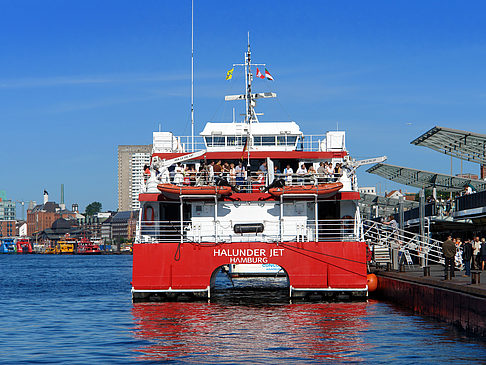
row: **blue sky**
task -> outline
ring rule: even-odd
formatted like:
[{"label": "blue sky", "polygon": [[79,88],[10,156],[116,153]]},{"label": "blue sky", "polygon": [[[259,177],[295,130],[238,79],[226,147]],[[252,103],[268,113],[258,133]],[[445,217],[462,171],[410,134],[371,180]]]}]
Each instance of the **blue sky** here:
[{"label": "blue sky", "polygon": [[[238,73],[230,83],[225,81],[225,73],[234,62],[242,62],[248,30],[251,36],[254,61],[266,63],[276,82],[256,80],[255,90],[277,92],[279,99],[259,102],[258,109],[266,114],[261,120],[296,120],[305,134],[320,134],[337,127],[347,131],[347,147],[355,159],[387,154],[389,163],[446,173],[450,173],[450,158],[430,150],[410,145],[410,141],[435,125],[485,133],[486,89],[485,83],[486,29],[484,18],[486,3],[479,1],[346,1],[262,1],[255,3],[195,0],[195,102],[196,130],[200,131],[206,121],[230,121],[234,104],[224,104],[224,94],[239,92],[244,82]],[[117,209],[117,144],[151,144],[152,132],[161,124],[163,129],[184,135],[190,135],[190,1],[20,1],[0,0],[0,113],[1,143],[0,190],[6,190],[9,199],[41,201],[43,189],[49,190],[52,200],[60,200],[60,184],[65,183],[66,204],[79,203],[81,210],[92,201],[101,201],[104,209]],[[361,170],[359,176],[361,185],[390,190],[399,186]],[[478,165],[463,163],[463,171],[478,173]],[[460,161],[453,160],[453,173],[460,173]]]}]

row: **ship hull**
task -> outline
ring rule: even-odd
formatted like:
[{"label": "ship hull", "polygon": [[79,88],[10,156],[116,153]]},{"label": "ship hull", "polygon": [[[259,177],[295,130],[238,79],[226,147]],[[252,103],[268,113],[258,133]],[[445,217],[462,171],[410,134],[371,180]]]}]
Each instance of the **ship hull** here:
[{"label": "ship hull", "polygon": [[291,242],[273,243],[261,242],[221,244],[201,243],[175,243],[143,243],[134,245],[133,260],[132,294],[134,299],[178,299],[179,295],[186,294],[192,297],[210,298],[211,283],[221,266],[235,264],[273,264],[281,266],[289,279],[289,296],[294,297],[305,297],[311,294],[322,293],[326,295],[332,293],[346,293],[354,296],[367,297],[367,285],[366,250],[364,242]]}]

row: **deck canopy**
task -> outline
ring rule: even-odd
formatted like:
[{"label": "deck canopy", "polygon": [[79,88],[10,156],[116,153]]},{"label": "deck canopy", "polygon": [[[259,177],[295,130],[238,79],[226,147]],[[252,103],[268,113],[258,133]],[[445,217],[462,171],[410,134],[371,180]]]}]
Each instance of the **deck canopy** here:
[{"label": "deck canopy", "polygon": [[435,126],[411,142],[411,144],[427,147],[442,153],[464,160],[486,165],[486,135],[442,127]]},{"label": "deck canopy", "polygon": [[409,168],[380,163],[369,168],[367,172],[378,175],[392,181],[406,185],[421,188],[436,188],[440,191],[453,192],[458,192],[462,191],[468,186],[470,186],[477,191],[481,191],[486,190],[486,181],[464,178]]}]

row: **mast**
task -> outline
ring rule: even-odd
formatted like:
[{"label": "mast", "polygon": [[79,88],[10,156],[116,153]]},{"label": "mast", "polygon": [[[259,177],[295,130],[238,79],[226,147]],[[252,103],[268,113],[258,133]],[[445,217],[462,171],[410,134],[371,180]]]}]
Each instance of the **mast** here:
[{"label": "mast", "polygon": [[251,52],[250,48],[249,31],[248,34],[248,49],[245,56],[246,86],[247,91],[245,101],[246,99],[246,121],[251,124],[252,115],[251,104],[252,104],[251,89],[252,76],[251,71]]},{"label": "mast", "polygon": [[225,96],[225,101],[241,100],[245,99],[245,121],[248,125],[247,142],[248,166],[249,164],[250,154],[250,150],[252,146],[252,133],[251,129],[253,121],[259,123],[258,116],[264,114],[255,112],[256,99],[265,98],[275,98],[276,94],[272,92],[256,93],[252,94],[252,80],[253,78],[251,70],[251,66],[265,66],[266,64],[251,63],[251,53],[249,33],[248,31],[248,41],[247,50],[244,55],[244,63],[240,64],[233,64],[233,67],[238,66],[243,66],[245,69],[245,94],[235,95],[229,95]]},{"label": "mast", "polygon": [[246,55],[245,65],[246,73],[246,77],[247,91],[245,101],[246,99],[246,121],[249,125],[247,139],[247,165],[248,171],[250,166],[250,149],[252,145],[252,132],[251,128],[252,122],[252,106],[251,83],[252,82],[251,75],[251,55],[250,44],[249,31],[248,34],[248,49]]},{"label": "mast", "polygon": [[194,138],[194,19],[193,15],[194,5],[194,0],[192,0],[191,5],[191,139],[192,149],[191,153],[195,151]]}]

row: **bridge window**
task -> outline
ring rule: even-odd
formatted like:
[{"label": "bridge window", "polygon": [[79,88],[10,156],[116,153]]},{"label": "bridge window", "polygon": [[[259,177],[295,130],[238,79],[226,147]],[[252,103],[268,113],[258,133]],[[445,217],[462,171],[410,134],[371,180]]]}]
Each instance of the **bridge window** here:
[{"label": "bridge window", "polygon": [[246,142],[247,137],[245,136],[228,136],[227,139],[227,145],[230,146],[243,146]]},{"label": "bridge window", "polygon": [[275,141],[275,136],[254,136],[254,145],[259,146],[273,146],[276,144]]},{"label": "bridge window", "polygon": [[225,137],[223,136],[206,136],[205,138],[206,144],[208,147],[217,146],[225,146]]},{"label": "bridge window", "polygon": [[287,145],[294,146],[297,139],[297,136],[283,135],[281,136],[277,136],[277,145]]}]

